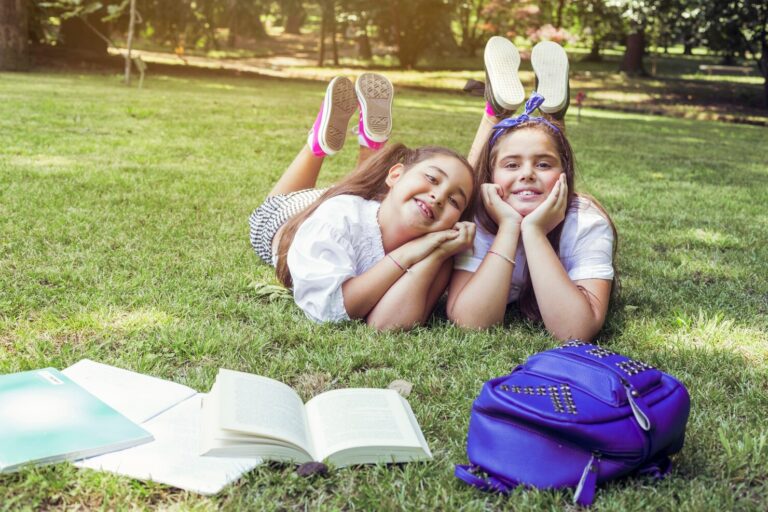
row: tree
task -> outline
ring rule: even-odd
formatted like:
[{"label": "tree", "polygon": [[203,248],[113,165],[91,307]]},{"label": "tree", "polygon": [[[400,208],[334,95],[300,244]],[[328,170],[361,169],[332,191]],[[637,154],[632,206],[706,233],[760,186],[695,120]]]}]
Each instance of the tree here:
[{"label": "tree", "polygon": [[28,22],[27,5],[26,0],[0,0],[0,70],[26,70],[29,66]]},{"label": "tree", "polygon": [[382,8],[375,13],[373,22],[378,28],[380,37],[387,43],[395,46],[397,56],[401,66],[408,69],[414,68],[420,57],[424,55],[425,51],[445,43],[446,38],[453,36],[449,33],[452,6],[448,0],[393,0],[382,4]]},{"label": "tree", "polygon": [[739,54],[748,55],[756,62],[758,70],[764,79],[764,94],[765,108],[768,109],[768,3],[764,0],[709,0],[706,5],[706,16],[707,24],[704,29],[708,47],[713,50],[725,52],[726,56],[734,57]]},{"label": "tree", "polygon": [[279,7],[279,11],[282,17],[284,32],[290,34],[300,34],[300,29],[306,19],[307,14],[303,4],[302,0],[279,0],[278,3]]},{"label": "tree", "polygon": [[486,39],[485,32],[482,27],[484,22],[483,11],[490,0],[458,0],[456,9],[461,35],[460,46],[468,56],[474,56],[477,49],[481,47]]},{"label": "tree", "polygon": [[607,41],[617,39],[623,33],[623,26],[621,14],[618,10],[607,5],[605,0],[574,0],[570,6],[570,16],[575,22],[576,28],[581,36],[590,45],[591,51],[585,60],[598,61],[602,60],[600,52]]},{"label": "tree", "polygon": [[646,35],[646,29],[653,17],[659,0],[608,0],[606,5],[619,9],[627,25],[626,49],[619,70],[631,75],[643,75],[647,74],[643,64],[643,58],[645,53]]}]

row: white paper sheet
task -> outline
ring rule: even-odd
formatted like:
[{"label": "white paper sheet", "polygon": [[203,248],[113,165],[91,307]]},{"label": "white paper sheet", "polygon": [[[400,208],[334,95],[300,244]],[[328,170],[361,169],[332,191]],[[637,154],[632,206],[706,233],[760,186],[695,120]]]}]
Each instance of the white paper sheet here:
[{"label": "white paper sheet", "polygon": [[199,451],[200,400],[204,395],[200,394],[186,400],[141,426],[155,436],[155,441],[141,446],[84,460],[76,464],[79,467],[107,471],[139,479],[159,482],[186,490],[208,495],[216,494],[224,487],[262,462],[257,459],[250,458],[206,457],[197,455]]},{"label": "white paper sheet", "polygon": [[134,422],[141,424],[173,406],[197,393],[194,389],[169,381],[85,359],[62,371],[67,376],[89,392]]},{"label": "white paper sheet", "polygon": [[202,494],[214,494],[262,461],[253,458],[209,457],[199,456],[199,433],[201,417],[200,401],[205,395],[199,394],[192,388],[168,381],[84,359],[62,372],[81,386],[150,432],[156,440],[141,446],[83,460],[75,464],[79,467],[107,471],[143,480],[151,480]]}]

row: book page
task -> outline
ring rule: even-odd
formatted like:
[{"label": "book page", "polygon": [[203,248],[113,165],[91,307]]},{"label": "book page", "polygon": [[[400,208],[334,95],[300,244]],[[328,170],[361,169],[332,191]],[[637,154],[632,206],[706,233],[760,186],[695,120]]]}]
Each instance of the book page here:
[{"label": "book page", "polygon": [[142,425],[147,430],[153,434],[155,440],[145,445],[83,460],[77,463],[78,467],[106,471],[139,479],[155,481],[190,491],[206,494],[214,494],[220,491],[223,487],[260,463],[260,459],[227,457],[203,457],[198,455],[199,431],[202,395],[197,395],[184,401]]},{"label": "book page", "polygon": [[84,359],[61,372],[67,376],[83,388],[134,422],[142,423],[182,401],[196,394],[195,390],[180,384],[89,360]]},{"label": "book page", "polygon": [[216,380],[215,391],[220,413],[219,428],[239,432],[285,440],[298,446],[310,454],[314,453],[313,446],[309,435],[304,404],[296,392],[288,386],[278,381],[268,378],[241,372],[220,369]]},{"label": "book page", "polygon": [[323,460],[333,453],[350,448],[367,446],[380,447],[422,447],[418,434],[415,432],[401,398],[396,391],[383,389],[343,389],[324,393],[315,397],[306,404],[307,415],[319,460]]}]

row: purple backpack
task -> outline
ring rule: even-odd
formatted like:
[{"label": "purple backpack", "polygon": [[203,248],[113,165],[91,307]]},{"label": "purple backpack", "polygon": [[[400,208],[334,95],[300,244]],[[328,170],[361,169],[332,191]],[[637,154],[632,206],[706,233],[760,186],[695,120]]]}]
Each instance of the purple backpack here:
[{"label": "purple backpack", "polygon": [[686,388],[674,378],[646,364],[592,344],[571,340],[559,348],[535,354],[510,374],[486,382],[472,407],[467,444],[467,454],[471,465],[456,465],[455,475],[469,484],[484,490],[506,493],[518,485],[546,488],[576,487],[574,501],[580,505],[590,505],[593,500],[597,484],[632,473],[649,474],[661,479],[672,467],[668,456],[681,450],[691,402]]}]

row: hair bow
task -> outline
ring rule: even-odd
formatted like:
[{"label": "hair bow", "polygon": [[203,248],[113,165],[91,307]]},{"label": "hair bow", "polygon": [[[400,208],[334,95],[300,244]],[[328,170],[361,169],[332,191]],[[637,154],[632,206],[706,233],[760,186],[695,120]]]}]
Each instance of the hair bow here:
[{"label": "hair bow", "polygon": [[521,124],[529,121],[543,123],[552,129],[557,133],[561,132],[558,127],[542,117],[531,117],[531,114],[544,102],[545,98],[537,92],[534,92],[527,101],[525,105],[525,112],[517,117],[510,117],[503,120],[491,128],[494,132],[490,140],[489,149],[493,146],[499,137],[508,130]]}]

